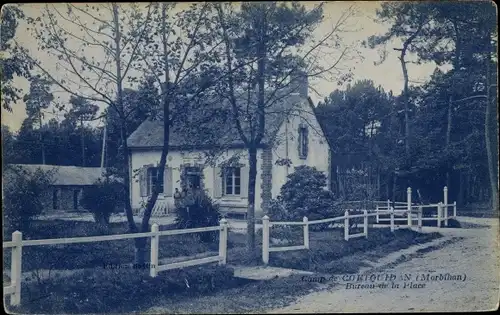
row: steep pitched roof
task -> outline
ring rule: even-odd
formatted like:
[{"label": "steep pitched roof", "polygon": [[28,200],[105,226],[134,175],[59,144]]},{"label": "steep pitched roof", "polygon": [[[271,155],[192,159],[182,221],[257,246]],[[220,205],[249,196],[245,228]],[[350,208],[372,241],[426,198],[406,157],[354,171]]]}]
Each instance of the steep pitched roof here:
[{"label": "steep pitched roof", "polygon": [[46,165],[24,164],[11,164],[11,166],[20,168],[31,173],[39,169],[45,172],[53,172],[53,185],[66,186],[79,186],[92,185],[100,178],[102,178],[103,169],[96,167],[61,166],[57,165]]},{"label": "steep pitched roof", "polygon": [[[243,147],[244,143],[239,136],[238,132],[232,121],[231,117],[227,117],[230,113],[230,103],[226,100],[220,102],[218,108],[214,109],[213,115],[207,113],[205,121],[194,123],[195,127],[189,128],[189,123],[177,124],[171,128],[169,138],[169,145],[170,149],[192,148],[204,148],[217,146],[230,147]],[[283,122],[286,116],[285,111],[289,110],[298,104],[309,101],[305,98],[297,93],[288,93],[276,97],[276,101],[266,109],[266,129],[262,144],[267,145],[271,143]],[[161,148],[163,145],[163,120],[145,120],[129,137],[127,140],[128,147],[132,149],[140,149]],[[240,95],[237,99],[237,104],[243,108],[248,102],[247,95]],[[251,127],[244,121],[242,121],[242,128],[247,136]],[[251,102],[255,103],[256,94]],[[226,112],[226,117],[222,113]]]}]

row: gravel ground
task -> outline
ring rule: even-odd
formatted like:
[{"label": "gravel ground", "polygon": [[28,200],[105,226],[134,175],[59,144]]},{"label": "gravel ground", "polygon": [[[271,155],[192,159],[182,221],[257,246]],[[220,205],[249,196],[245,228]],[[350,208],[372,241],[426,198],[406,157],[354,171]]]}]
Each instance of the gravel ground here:
[{"label": "gravel ground", "polygon": [[[462,312],[471,311],[492,310],[498,308],[499,298],[500,270],[500,260],[498,240],[498,219],[478,218],[462,218],[458,221],[489,226],[484,228],[440,229],[439,232],[448,237],[462,238],[458,241],[453,242],[440,249],[421,254],[384,271],[383,274],[393,274],[398,277],[399,288],[391,289],[392,285],[387,288],[347,289],[346,281],[339,280],[338,285],[323,291],[312,293],[301,298],[291,305],[284,308],[271,310],[270,313],[297,313],[346,312],[409,312],[430,311],[435,312],[458,311]],[[466,276],[464,281],[455,280],[417,281],[415,277],[420,274],[429,274],[434,275],[445,274]],[[411,282],[426,286],[423,288],[403,288],[405,282]],[[404,274],[410,275],[411,281],[399,279]],[[361,282],[365,284],[370,282]]]}]

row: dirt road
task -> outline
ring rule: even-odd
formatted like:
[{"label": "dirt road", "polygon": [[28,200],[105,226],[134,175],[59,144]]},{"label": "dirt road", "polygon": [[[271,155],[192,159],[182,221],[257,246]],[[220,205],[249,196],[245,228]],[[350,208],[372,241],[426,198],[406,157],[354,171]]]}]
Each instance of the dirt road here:
[{"label": "dirt road", "polygon": [[[301,298],[295,303],[287,307],[270,311],[272,313],[285,313],[352,312],[386,312],[451,311],[468,311],[491,310],[497,308],[499,300],[500,268],[500,259],[498,241],[498,219],[463,218],[464,221],[489,226],[482,228],[440,229],[441,233],[450,236],[464,238],[440,249],[422,254],[417,257],[381,272],[383,278],[394,274],[398,279],[392,282],[399,284],[399,288],[392,288],[391,281],[387,288],[382,287],[370,288],[370,281],[355,282],[348,288],[349,279],[339,279],[336,286],[325,291],[315,292]],[[373,282],[377,285],[384,282],[383,281]],[[431,277],[426,280],[426,274]]]}]

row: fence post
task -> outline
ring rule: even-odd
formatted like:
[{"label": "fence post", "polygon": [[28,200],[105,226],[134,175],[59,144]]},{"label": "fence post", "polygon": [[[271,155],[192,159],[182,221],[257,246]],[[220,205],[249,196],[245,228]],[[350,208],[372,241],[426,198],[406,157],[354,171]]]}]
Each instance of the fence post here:
[{"label": "fence post", "polygon": [[262,220],[262,233],[263,237],[262,244],[262,256],[263,262],[266,266],[267,265],[269,261],[269,218],[266,214]]},{"label": "fence post", "polygon": [[345,217],[344,222],[344,238],[347,242],[349,239],[349,212],[347,209],[344,214]]},{"label": "fence post", "polygon": [[394,232],[395,228],[394,219],[394,209],[392,206],[390,209],[390,224],[391,232]]},{"label": "fence post", "polygon": [[15,306],[20,304],[21,298],[21,284],[22,262],[22,232],[18,231],[12,232],[12,242],[16,245],[12,247],[11,256],[11,283],[14,287],[15,292],[11,295],[11,299],[10,301],[11,305]]},{"label": "fence post", "polygon": [[443,194],[444,212],[445,226],[448,226],[448,190],[447,186],[444,186],[443,190]]},{"label": "fence post", "polygon": [[441,221],[442,207],[442,203],[440,202],[438,203],[437,214],[437,227],[440,228],[441,226]]},{"label": "fence post", "polygon": [[304,245],[305,249],[309,249],[309,231],[308,218],[304,216],[303,219],[304,227],[303,225],[304,237]]},{"label": "fence post", "polygon": [[418,232],[422,232],[422,223],[423,207],[421,206],[419,206],[418,211],[418,215],[417,213],[418,219]]},{"label": "fence post", "polygon": [[387,211],[390,211],[390,199],[388,199],[387,202]]},{"label": "fence post", "polygon": [[411,207],[412,206],[411,199],[412,192],[411,187],[408,187],[407,190],[407,221],[408,227],[410,227],[412,226],[412,222]]},{"label": "fence post", "polygon": [[446,228],[448,225],[448,206],[447,204],[443,206],[443,211],[444,213],[443,212],[444,224]]},{"label": "fence post", "polygon": [[376,208],[375,212],[376,210],[376,222],[378,225],[379,221],[379,207],[377,204]]},{"label": "fence post", "polygon": [[225,265],[227,261],[227,251],[228,231],[228,223],[226,219],[223,217],[220,221],[220,225],[219,244],[219,259],[220,257],[219,265]]},{"label": "fence post", "polygon": [[445,206],[448,204],[448,190],[447,186],[444,186],[443,191],[443,202]]},{"label": "fence post", "polygon": [[457,206],[456,201],[454,201],[453,208],[453,218],[456,219],[457,213]]},{"label": "fence post", "polygon": [[[150,248],[151,246],[150,253],[150,276],[152,277],[156,277],[157,275],[158,258],[159,242],[159,235],[153,235],[154,236],[151,236]],[[151,232],[155,233],[159,232],[159,226],[157,223],[153,223],[151,228]]]},{"label": "fence post", "polygon": [[364,217],[364,232],[365,238],[368,238],[368,211],[366,210],[363,211]]}]

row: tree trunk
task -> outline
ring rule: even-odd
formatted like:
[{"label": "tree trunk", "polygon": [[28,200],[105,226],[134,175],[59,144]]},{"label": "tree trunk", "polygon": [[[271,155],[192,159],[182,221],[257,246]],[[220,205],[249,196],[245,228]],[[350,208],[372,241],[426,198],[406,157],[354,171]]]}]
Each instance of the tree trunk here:
[{"label": "tree trunk", "polygon": [[40,135],[41,151],[42,161],[42,165],[44,165],[46,164],[45,151],[44,138],[43,140],[42,118],[41,109],[39,114],[40,124]]},{"label": "tree trunk", "polygon": [[449,162],[449,157],[450,155],[449,148],[451,136],[452,120],[452,103],[453,103],[452,99],[453,99],[451,95],[450,94],[447,110],[447,123],[446,138],[445,151],[447,161],[446,163],[447,167],[446,172],[446,185],[449,189],[450,187],[450,172],[451,166]]},{"label": "tree trunk", "polygon": [[464,204],[464,188],[465,175],[462,170],[459,170],[459,184],[457,200],[457,205],[459,206],[463,206]]},{"label": "tree trunk", "polygon": [[[164,52],[164,63],[165,81],[161,87],[161,96],[163,111],[163,134],[164,140],[160,160],[158,167],[157,176],[159,178],[164,178],[164,174],[169,148],[170,118],[170,98],[168,93],[170,93],[170,85],[168,61],[168,45],[166,33],[166,5],[165,2],[162,6],[162,41]],[[160,191],[160,185],[158,180],[153,188],[151,196],[147,202],[140,228],[141,232],[150,232],[149,222],[153,208],[158,198]],[[140,264],[145,263],[147,238],[142,238],[136,240],[136,263]]]},{"label": "tree trunk", "polygon": [[[494,99],[491,94],[492,92],[492,82],[491,77],[492,77],[490,44],[491,46],[490,37],[491,37],[489,33],[487,39],[488,47],[486,63],[487,71],[486,77],[487,93],[487,98],[485,118],[485,140],[488,162],[488,166],[491,196],[490,194],[491,204],[493,211],[498,211],[498,191],[497,187],[498,163],[494,156],[498,156],[494,151],[498,150],[497,142],[494,138],[498,135],[497,131],[496,110]],[[494,93],[497,89],[493,89]]]},{"label": "tree trunk", "polygon": [[247,248],[250,258],[254,258],[255,250],[255,204],[256,188],[257,166],[257,148],[253,145],[248,149],[249,155],[249,162],[248,195],[247,223]]},{"label": "tree trunk", "polygon": [[[119,18],[118,5],[115,3],[112,4],[113,15],[115,49],[114,54],[116,70],[117,94],[117,108],[120,119],[120,138],[123,149],[122,153],[124,158],[123,169],[123,174],[125,198],[125,209],[129,230],[132,233],[136,233],[139,231],[133,217],[130,194],[130,169],[129,152],[127,142],[127,136],[128,136],[126,119],[124,114],[123,99],[123,92],[122,81],[123,79],[121,71],[121,60],[120,56],[122,51],[120,47],[121,35],[121,31],[119,25]],[[145,243],[143,239],[135,239],[135,248],[136,262],[144,257]]]},{"label": "tree trunk", "polygon": [[396,172],[394,172],[392,184],[392,195],[393,207],[395,207],[396,195],[397,176],[398,176]]},{"label": "tree trunk", "polygon": [[84,137],[85,137],[84,133],[84,129],[83,120],[81,120],[81,140],[82,158],[82,167],[85,167],[85,142]]},{"label": "tree trunk", "polygon": [[403,49],[400,58],[403,73],[404,81],[403,100],[404,104],[405,122],[405,162],[407,167],[409,166],[410,152],[410,137],[409,114],[409,94],[408,96],[409,90],[409,81],[407,68],[405,58],[406,49]]}]

